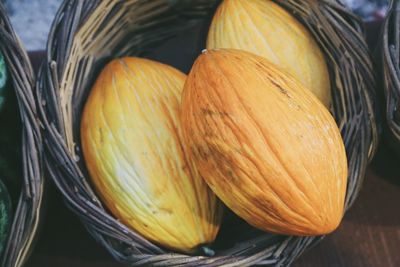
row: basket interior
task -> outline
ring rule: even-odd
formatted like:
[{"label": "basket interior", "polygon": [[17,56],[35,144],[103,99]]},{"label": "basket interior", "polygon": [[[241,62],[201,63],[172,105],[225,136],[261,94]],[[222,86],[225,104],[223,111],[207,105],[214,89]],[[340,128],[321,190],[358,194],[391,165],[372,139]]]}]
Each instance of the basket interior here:
[{"label": "basket interior", "polygon": [[21,153],[22,147],[22,124],[16,96],[11,80],[13,75],[8,70],[8,80],[6,86],[7,90],[5,94],[5,99],[4,108],[0,110],[0,121],[1,125],[0,138],[0,177],[5,184],[12,198],[12,203],[17,203],[19,195],[21,191],[22,177],[22,157]]},{"label": "basket interior", "polygon": [[[130,262],[131,254],[164,253],[159,248],[150,246],[133,232],[111,217],[107,213],[92,188],[89,176],[86,170],[80,147],[80,120],[82,109],[92,86],[102,68],[113,58],[125,56],[141,56],[157,60],[176,67],[187,73],[194,60],[204,47],[206,34],[213,12],[219,0],[154,0],[150,1],[130,0],[123,1],[111,0],[95,0],[84,4],[80,1],[65,1],[61,9],[65,13],[60,13],[50,36],[49,55],[53,56],[48,62],[49,67],[48,82],[56,91],[53,96],[51,90],[44,92],[46,99],[54,101],[52,110],[45,115],[57,128],[57,134],[50,129],[52,141],[62,140],[62,153],[50,152],[56,161],[62,161],[66,165],[64,170],[53,170],[56,183],[68,198],[70,207],[82,218],[88,229],[97,240],[108,248],[115,258]],[[355,19],[344,8],[324,0],[325,14],[318,11],[318,5],[300,4],[294,0],[276,2],[287,8],[291,8],[300,21],[310,28],[313,35],[318,37],[318,42],[324,52],[330,69],[332,88],[335,116],[342,133],[348,155],[350,174],[346,207],[350,206],[355,199],[363,178],[368,158],[372,157],[376,146],[373,104],[367,101],[368,90],[372,90],[374,83],[367,49],[361,35],[356,34],[360,30]],[[256,230],[228,211],[225,215],[221,230],[213,248],[218,255],[233,255],[240,257],[231,261],[238,263],[242,254],[256,255],[254,259],[261,258],[276,258],[271,263],[280,261],[274,255],[281,255],[284,249],[290,251],[289,262],[307,247],[321,238],[296,238],[288,237],[272,235]],[[308,21],[308,12],[315,12],[313,19],[325,23],[323,27],[315,27],[315,21]],[[65,151],[74,162],[64,158]],[[351,51],[351,55],[343,56],[344,51]],[[131,237],[138,242],[132,247]],[[303,7],[315,5],[312,10]]]},{"label": "basket interior", "polygon": [[[205,46],[206,36],[212,13],[182,26],[178,18],[162,18],[167,9],[163,9],[163,1],[154,1],[151,5],[135,8],[134,1],[126,1],[126,7],[107,5],[116,1],[104,1],[104,6],[109,8],[108,12],[101,7],[97,8],[112,18],[102,18],[96,13],[89,17],[85,26],[77,32],[71,51],[71,56],[68,62],[66,71],[68,75],[63,77],[61,84],[65,84],[60,100],[65,114],[66,135],[69,140],[69,151],[78,159],[83,159],[80,147],[80,119],[82,110],[92,86],[101,70],[111,59],[126,56],[139,56],[155,60],[175,67],[186,73],[190,71],[192,64]],[[278,243],[286,238],[285,237],[265,233],[252,227],[233,213],[226,210],[222,227],[218,236],[212,248],[217,253],[221,255],[231,255],[234,244],[245,242],[254,239],[263,240],[260,244],[260,248]],[[152,9],[160,13],[160,19],[157,18],[158,14],[151,14],[156,17],[153,25],[136,25],[137,21],[143,20],[139,14],[147,16]],[[79,160],[80,165],[88,184],[92,184],[83,160]],[[98,20],[108,21],[107,27],[101,26]],[[94,38],[88,37],[93,31]],[[210,10],[216,5],[209,5]],[[199,250],[198,255],[205,253]],[[120,9],[119,13],[112,10]],[[95,200],[100,203],[100,198]],[[90,40],[91,44],[85,44]],[[71,84],[79,84],[72,87]]]},{"label": "basket interior", "polygon": [[[16,209],[23,186],[22,157],[22,125],[16,93],[12,80],[16,77],[12,77],[15,75],[12,68],[8,68],[8,64],[11,62],[10,57],[14,57],[12,47],[7,46],[7,43],[0,38],[0,52],[4,57],[7,75],[6,90],[3,96],[5,100],[3,106],[0,110],[0,180],[4,183],[11,198],[11,204],[12,214],[11,221],[13,221],[14,214]],[[7,244],[6,243],[1,254],[0,252],[0,257],[5,254]],[[8,235],[10,235],[11,229],[8,229]]]}]

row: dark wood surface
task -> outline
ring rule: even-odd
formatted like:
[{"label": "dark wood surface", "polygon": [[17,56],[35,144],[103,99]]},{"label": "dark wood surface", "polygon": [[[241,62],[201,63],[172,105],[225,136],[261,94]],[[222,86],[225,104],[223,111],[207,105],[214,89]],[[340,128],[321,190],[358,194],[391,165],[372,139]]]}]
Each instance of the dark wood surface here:
[{"label": "dark wood surface", "polygon": [[[400,266],[400,160],[383,145],[368,171],[363,188],[358,199],[353,207],[346,215],[340,227],[337,231],[325,238],[322,242],[302,256],[293,266],[298,267],[396,267]],[[124,265],[115,263],[106,251],[93,240],[74,215],[64,205],[56,189],[50,186],[47,204],[47,212],[37,245],[26,267],[123,267]],[[31,53],[31,57],[36,69],[43,54]],[[376,42],[378,36],[374,34],[369,36],[371,43]],[[375,24],[375,29],[369,32],[378,32]],[[180,68],[184,69],[188,67],[183,64]]]}]

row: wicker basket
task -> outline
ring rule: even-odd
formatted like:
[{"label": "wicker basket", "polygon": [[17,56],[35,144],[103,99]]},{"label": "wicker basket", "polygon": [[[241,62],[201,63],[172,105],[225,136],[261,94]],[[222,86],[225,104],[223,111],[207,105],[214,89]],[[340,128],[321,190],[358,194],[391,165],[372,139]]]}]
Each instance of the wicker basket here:
[{"label": "wicker basket", "polygon": [[[268,265],[289,265],[303,252],[323,237],[305,238],[278,236],[256,231],[233,216],[226,216],[220,235],[214,248],[216,254],[212,256],[200,255],[191,256],[174,253],[149,242],[111,216],[103,206],[93,190],[81,156],[79,130],[82,107],[97,75],[108,60],[122,55],[137,55],[150,50],[159,43],[197,24],[208,24],[218,0],[132,0],[128,1],[110,0],[65,0],[56,17],[49,38],[46,61],[41,70],[38,86],[38,102],[42,103],[41,114],[45,128],[45,163],[53,180],[64,196],[67,204],[80,218],[90,233],[119,261],[133,265],[176,266],[246,266],[255,264]],[[331,0],[309,1],[287,0],[277,2],[297,17],[313,34],[324,52],[330,69],[334,102],[334,113],[343,136],[349,161],[349,178],[346,202],[346,209],[352,205],[360,189],[367,165],[375,152],[377,144],[377,129],[375,119],[374,89],[375,83],[371,62],[360,21],[341,5]]]},{"label": "wicker basket", "polygon": [[22,123],[22,165],[22,177],[14,177],[19,179],[18,183],[22,187],[18,190],[17,201],[13,203],[13,221],[5,248],[2,255],[0,255],[0,266],[5,267],[18,267],[23,265],[30,253],[37,231],[40,219],[44,186],[44,182],[41,163],[42,157],[42,144],[40,126],[37,113],[37,107],[33,91],[34,87],[34,74],[27,55],[12,28],[4,7],[0,1],[0,50],[3,54],[7,65],[12,86],[15,91],[20,115]]},{"label": "wicker basket", "polygon": [[384,95],[386,106],[385,114],[387,123],[386,125],[385,132],[389,138],[388,140],[390,144],[396,151],[400,153],[400,49],[400,5],[399,1],[390,1],[388,13],[383,25],[381,39],[380,47],[379,51],[381,52],[379,66],[381,66],[380,70],[382,71],[381,76],[382,86],[384,90]]}]

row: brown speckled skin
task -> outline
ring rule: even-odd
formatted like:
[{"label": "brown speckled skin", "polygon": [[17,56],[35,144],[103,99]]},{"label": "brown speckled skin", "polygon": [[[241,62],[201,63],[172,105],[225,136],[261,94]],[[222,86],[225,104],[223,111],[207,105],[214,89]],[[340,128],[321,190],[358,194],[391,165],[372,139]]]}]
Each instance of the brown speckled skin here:
[{"label": "brown speckled skin", "polygon": [[237,50],[222,49],[206,51],[197,59],[187,79],[183,93],[181,117],[186,145],[190,148],[190,156],[196,163],[201,174],[213,190],[227,206],[253,226],[269,232],[292,235],[317,235],[326,234],[336,229],[342,219],[347,177],[347,162],[343,142],[338,128],[332,116],[319,100],[315,97],[296,80],[265,59],[250,53]]}]

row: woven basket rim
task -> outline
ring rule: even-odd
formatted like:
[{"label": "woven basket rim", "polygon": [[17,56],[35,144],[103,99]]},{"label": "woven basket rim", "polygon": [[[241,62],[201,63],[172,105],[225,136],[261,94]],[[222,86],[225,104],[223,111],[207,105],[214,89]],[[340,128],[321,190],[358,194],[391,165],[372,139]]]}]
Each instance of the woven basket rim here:
[{"label": "woven basket rim", "polygon": [[[204,257],[181,255],[167,251],[149,242],[117,221],[103,209],[79,165],[80,157],[76,157],[76,139],[68,140],[68,127],[73,128],[74,114],[65,119],[60,103],[60,87],[65,85],[78,91],[81,84],[65,84],[64,77],[66,65],[72,52],[74,39],[80,29],[88,20],[91,14],[100,4],[99,0],[92,1],[88,4],[80,0],[64,0],[56,17],[49,36],[46,61],[40,71],[37,87],[38,103],[45,103],[40,106],[40,115],[44,125],[45,153],[45,163],[51,177],[64,197],[67,204],[79,217],[93,237],[106,248],[117,260],[136,265],[152,265],[165,266],[181,264],[185,266],[217,266],[222,263],[234,266],[245,266],[257,263],[262,264],[285,265],[289,264],[308,248],[319,241],[323,237],[299,238],[290,237],[276,241],[276,245],[260,248],[256,245],[265,244],[267,237],[261,237],[254,243],[250,243],[234,252],[236,256]],[[375,81],[372,69],[372,65],[361,22],[357,17],[337,2],[330,0],[297,3],[293,0],[277,1],[287,9],[307,27],[314,36],[321,36],[320,47],[325,46],[325,56],[337,64],[331,68],[331,74],[340,80],[335,83],[336,108],[335,113],[342,118],[348,119],[346,124],[340,126],[345,136],[345,141],[352,171],[351,178],[348,187],[349,193],[346,202],[348,208],[352,205],[360,189],[367,165],[374,154],[378,143],[378,131],[375,118],[376,108],[374,101],[375,93]],[[329,33],[325,30],[315,26],[315,19],[324,20],[322,15],[326,15],[329,26],[341,31],[344,36],[336,36],[345,48],[329,49]],[[184,10],[188,0],[178,0],[169,3],[181,3],[179,10],[185,14],[205,16],[212,8],[206,5],[217,0],[199,0],[199,6],[192,5],[190,10]],[[131,244],[128,250],[123,250],[114,243]],[[81,64],[91,60],[90,56],[74,64]],[[339,49],[345,49],[354,59],[344,52],[338,56]],[[347,97],[342,101],[339,92]],[[248,254],[242,251],[247,249],[253,252]],[[260,250],[250,250],[251,246]],[[178,10],[175,5],[171,10]],[[332,71],[336,67],[339,72]],[[344,82],[340,79],[348,77]],[[74,148],[71,153],[71,143]],[[342,86],[342,91],[337,87]],[[358,68],[353,67],[354,63]]]},{"label": "woven basket rim", "polygon": [[381,70],[380,77],[380,84],[383,89],[383,93],[382,97],[385,104],[385,116],[386,124],[383,132],[389,137],[388,139],[390,146],[400,153],[400,82],[399,58],[400,40],[400,4],[398,1],[390,0],[386,18],[383,23],[380,38],[380,46],[378,47],[379,55],[378,62],[379,70]]},{"label": "woven basket rim", "polygon": [[40,127],[34,94],[34,74],[28,57],[22,45],[12,27],[5,8],[0,1],[0,50],[2,51],[6,61],[12,86],[16,93],[22,124],[23,122],[22,147],[22,167],[23,169],[22,186],[18,202],[14,204],[13,220],[9,235],[0,261],[0,266],[7,267],[18,267],[23,265],[26,261],[32,249],[36,237],[42,210],[42,202],[44,186],[44,181],[41,163],[42,159],[42,143]]}]

